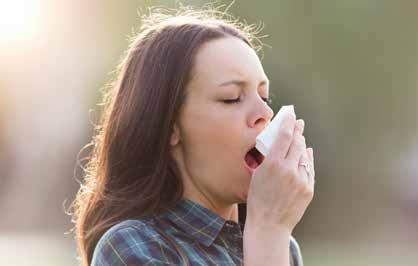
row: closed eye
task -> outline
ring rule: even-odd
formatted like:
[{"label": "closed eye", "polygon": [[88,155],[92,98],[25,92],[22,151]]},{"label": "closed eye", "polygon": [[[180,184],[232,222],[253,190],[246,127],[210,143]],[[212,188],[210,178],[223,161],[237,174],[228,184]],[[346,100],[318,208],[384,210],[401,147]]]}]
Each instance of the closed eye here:
[{"label": "closed eye", "polygon": [[[229,99],[223,100],[221,101],[227,104],[232,104],[240,102],[240,98],[236,98],[238,99]],[[271,104],[272,102],[273,101],[269,98],[262,98],[262,100],[268,104]]]},{"label": "closed eye", "polygon": [[231,104],[240,102],[240,98],[236,98],[238,99],[231,99],[223,100],[221,101],[227,104]]}]

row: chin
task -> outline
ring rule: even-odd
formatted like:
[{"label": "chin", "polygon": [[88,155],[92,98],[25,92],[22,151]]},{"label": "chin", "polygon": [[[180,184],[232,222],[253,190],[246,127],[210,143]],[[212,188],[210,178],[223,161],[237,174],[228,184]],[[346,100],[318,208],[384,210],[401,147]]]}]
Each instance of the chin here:
[{"label": "chin", "polygon": [[237,203],[245,203],[247,202],[248,192],[248,186],[244,191],[240,191],[237,196]]},{"label": "chin", "polygon": [[234,198],[236,203],[246,203],[250,184],[251,182],[251,175],[244,171],[244,173],[239,173],[237,177],[238,178],[234,178],[235,182],[232,186],[236,189],[233,193]]},{"label": "chin", "polygon": [[247,202],[247,200],[242,198],[239,198],[236,203],[239,204],[243,204]]}]

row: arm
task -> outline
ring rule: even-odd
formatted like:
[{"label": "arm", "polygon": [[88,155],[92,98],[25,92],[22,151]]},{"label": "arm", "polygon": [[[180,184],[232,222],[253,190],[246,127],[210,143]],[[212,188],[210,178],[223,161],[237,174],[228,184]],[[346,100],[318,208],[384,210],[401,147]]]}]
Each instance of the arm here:
[{"label": "arm", "polygon": [[288,266],[290,265],[289,254],[289,243],[291,235],[291,231],[284,227],[272,226],[268,226],[262,223],[254,224],[249,223],[245,225],[244,234],[244,265],[248,266],[267,265]]},{"label": "arm", "polygon": [[[290,266],[289,252],[292,230],[301,219],[307,207],[313,198],[314,186],[313,152],[312,148],[307,149],[303,134],[304,124],[302,120],[297,121],[294,114],[285,118],[270,152],[262,163],[254,172],[252,176],[247,198],[247,204],[246,225],[244,229],[244,262],[247,266],[262,265]],[[300,255],[295,257],[294,243],[292,243],[292,265],[301,265]],[[301,167],[301,162],[309,166],[309,173],[306,167]]]}]

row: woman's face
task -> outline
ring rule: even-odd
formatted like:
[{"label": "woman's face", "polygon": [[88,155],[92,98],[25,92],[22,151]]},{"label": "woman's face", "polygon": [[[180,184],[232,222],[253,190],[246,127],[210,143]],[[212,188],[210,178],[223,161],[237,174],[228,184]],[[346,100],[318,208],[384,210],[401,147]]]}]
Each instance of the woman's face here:
[{"label": "woman's face", "polygon": [[174,130],[171,140],[172,153],[180,169],[185,188],[185,197],[194,198],[217,205],[225,206],[246,201],[247,194],[251,178],[251,173],[247,167],[244,159],[246,154],[255,144],[256,137],[266,126],[273,116],[273,111],[265,101],[269,96],[269,83],[260,61],[254,50],[241,40],[233,37],[229,37],[210,41],[204,44],[197,53],[191,79],[187,87],[187,96]]}]

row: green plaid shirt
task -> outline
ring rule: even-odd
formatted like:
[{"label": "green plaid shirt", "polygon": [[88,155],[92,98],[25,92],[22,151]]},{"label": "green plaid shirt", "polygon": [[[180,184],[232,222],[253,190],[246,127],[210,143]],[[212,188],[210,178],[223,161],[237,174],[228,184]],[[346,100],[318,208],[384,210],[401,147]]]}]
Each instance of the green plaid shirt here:
[{"label": "green plaid shirt", "polygon": [[[243,265],[243,226],[233,221],[224,219],[210,210],[188,199],[183,199],[175,206],[164,213],[150,218],[138,220],[126,220],[110,228],[100,239],[95,248],[91,265],[97,266],[116,265]],[[291,265],[302,265],[300,253],[297,243],[292,236],[290,244]]]}]

